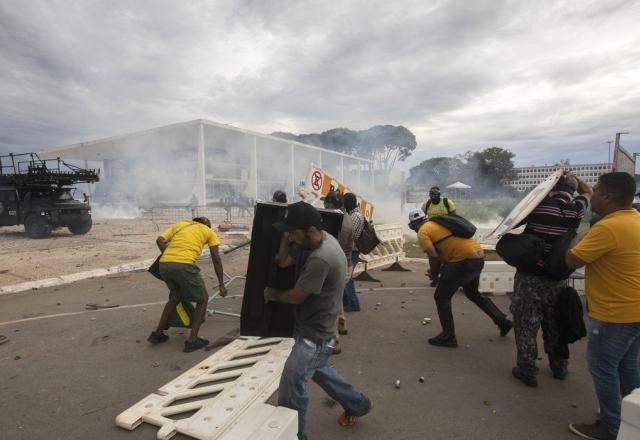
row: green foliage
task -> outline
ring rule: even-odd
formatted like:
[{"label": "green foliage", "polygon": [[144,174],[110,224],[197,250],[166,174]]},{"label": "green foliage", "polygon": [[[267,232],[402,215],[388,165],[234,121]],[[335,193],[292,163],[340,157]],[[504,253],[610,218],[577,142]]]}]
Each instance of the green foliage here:
[{"label": "green foliage", "polygon": [[448,157],[437,157],[429,159],[410,169],[409,183],[426,185],[430,186],[435,185],[443,187],[456,181],[460,181],[472,187],[472,193],[484,196],[509,193],[510,189],[506,187],[505,182],[515,177],[513,158],[514,154],[510,151],[499,147],[492,146],[480,152],[469,151],[463,155],[454,158]]},{"label": "green foliage", "polygon": [[460,200],[456,200],[456,213],[476,223],[484,223],[493,221],[500,217],[505,217],[516,205],[520,200],[520,198],[500,197],[501,198],[482,199]]},{"label": "green foliage", "polygon": [[291,133],[281,132],[275,132],[271,135],[325,148],[342,153],[351,154],[373,159],[380,170],[389,171],[394,167],[396,161],[404,161],[410,156],[417,146],[417,142],[414,134],[404,126],[378,125],[365,130],[354,131],[347,128],[336,128],[320,133],[295,135]]}]

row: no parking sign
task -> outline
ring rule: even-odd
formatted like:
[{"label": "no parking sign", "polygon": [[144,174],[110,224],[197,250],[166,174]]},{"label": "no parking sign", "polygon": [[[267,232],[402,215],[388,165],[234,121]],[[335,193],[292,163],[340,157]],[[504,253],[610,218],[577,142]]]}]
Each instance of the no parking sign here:
[{"label": "no parking sign", "polygon": [[364,199],[357,193],[350,189],[341,182],[337,180],[312,163],[309,170],[306,182],[305,193],[305,200],[310,195],[316,196],[311,200],[307,200],[312,203],[324,196],[330,191],[336,191],[342,193],[351,193],[355,194],[358,201],[359,209],[363,216],[369,221],[373,220],[374,207],[371,203]]}]

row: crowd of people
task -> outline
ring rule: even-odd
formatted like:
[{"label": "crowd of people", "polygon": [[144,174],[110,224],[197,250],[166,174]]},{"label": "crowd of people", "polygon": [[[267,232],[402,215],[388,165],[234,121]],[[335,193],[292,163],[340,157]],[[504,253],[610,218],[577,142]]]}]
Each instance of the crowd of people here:
[{"label": "crowd of people", "polygon": [[[524,232],[538,237],[545,243],[540,259],[530,266],[517,268],[511,304],[512,320],[478,289],[484,262],[484,251],[473,237],[458,236],[439,222],[429,220],[439,216],[456,216],[456,203],[442,195],[438,187],[431,188],[428,201],[409,215],[409,223],[429,261],[428,275],[435,290],[434,297],[442,331],[428,340],[431,345],[449,348],[458,347],[452,310],[452,298],[458,288],[492,320],[502,337],[514,329],[517,360],[511,375],[529,387],[537,387],[537,334],[541,328],[550,370],[555,379],[566,380],[568,372],[569,349],[565,340],[559,336],[557,310],[560,293],[568,282],[548,277],[545,267],[557,241],[578,228],[589,208],[601,218],[589,230],[577,235],[563,255],[565,264],[571,268],[585,267],[586,300],[590,324],[587,358],[599,405],[599,420],[590,424],[570,424],[570,430],[583,438],[599,440],[615,439],[620,425],[621,399],[640,385],[640,214],[631,206],[636,192],[635,179],[625,173],[614,172],[602,175],[593,189],[574,175],[565,174],[549,194],[524,221]],[[338,239],[323,230],[320,213],[306,202],[289,203],[285,219],[272,225],[281,235],[277,264],[283,268],[296,265],[296,286],[285,290],[265,287],[264,300],[294,304],[294,346],[284,366],[278,394],[278,404],[298,411],[298,439],[306,439],[307,385],[312,379],[345,409],[337,421],[343,426],[352,425],[372,408],[371,400],[355,388],[329,364],[329,357],[341,351],[339,336],[347,334],[346,312],[358,312],[361,306],[353,281],[353,271],[358,261],[358,250],[355,243],[366,221],[360,213],[355,194],[330,191],[323,199],[325,209],[340,210],[344,215]],[[157,328],[148,338],[153,345],[165,341],[168,318],[178,301],[184,300],[197,302],[192,330],[183,350],[192,351],[209,344],[197,335],[206,308],[207,294],[195,263],[203,246],[209,245],[222,296],[226,296],[218,248],[219,241],[206,219],[197,218],[190,222],[180,222],[163,232],[157,240],[161,252],[160,270],[171,293]],[[273,202],[287,203],[286,194],[277,190]]]}]

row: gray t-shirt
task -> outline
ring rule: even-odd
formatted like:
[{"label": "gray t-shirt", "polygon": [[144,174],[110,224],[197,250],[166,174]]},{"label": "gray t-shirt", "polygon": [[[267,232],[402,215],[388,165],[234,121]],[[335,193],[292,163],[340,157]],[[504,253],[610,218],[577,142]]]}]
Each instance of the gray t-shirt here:
[{"label": "gray t-shirt", "polygon": [[294,307],[294,335],[306,338],[315,342],[332,338],[335,334],[337,317],[342,299],[345,282],[347,264],[345,255],[337,240],[327,232],[322,231],[323,239],[321,246],[309,254],[298,278],[295,287],[303,290],[308,296],[304,302]]}]

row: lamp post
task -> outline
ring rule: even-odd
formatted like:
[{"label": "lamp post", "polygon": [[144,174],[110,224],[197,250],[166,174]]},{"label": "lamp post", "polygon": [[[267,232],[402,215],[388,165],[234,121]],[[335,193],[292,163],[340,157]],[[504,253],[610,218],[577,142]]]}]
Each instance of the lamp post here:
[{"label": "lamp post", "polygon": [[611,168],[611,143],[612,145],[613,141],[607,141],[605,142],[608,143],[609,150],[608,148],[609,155],[608,164]]}]

